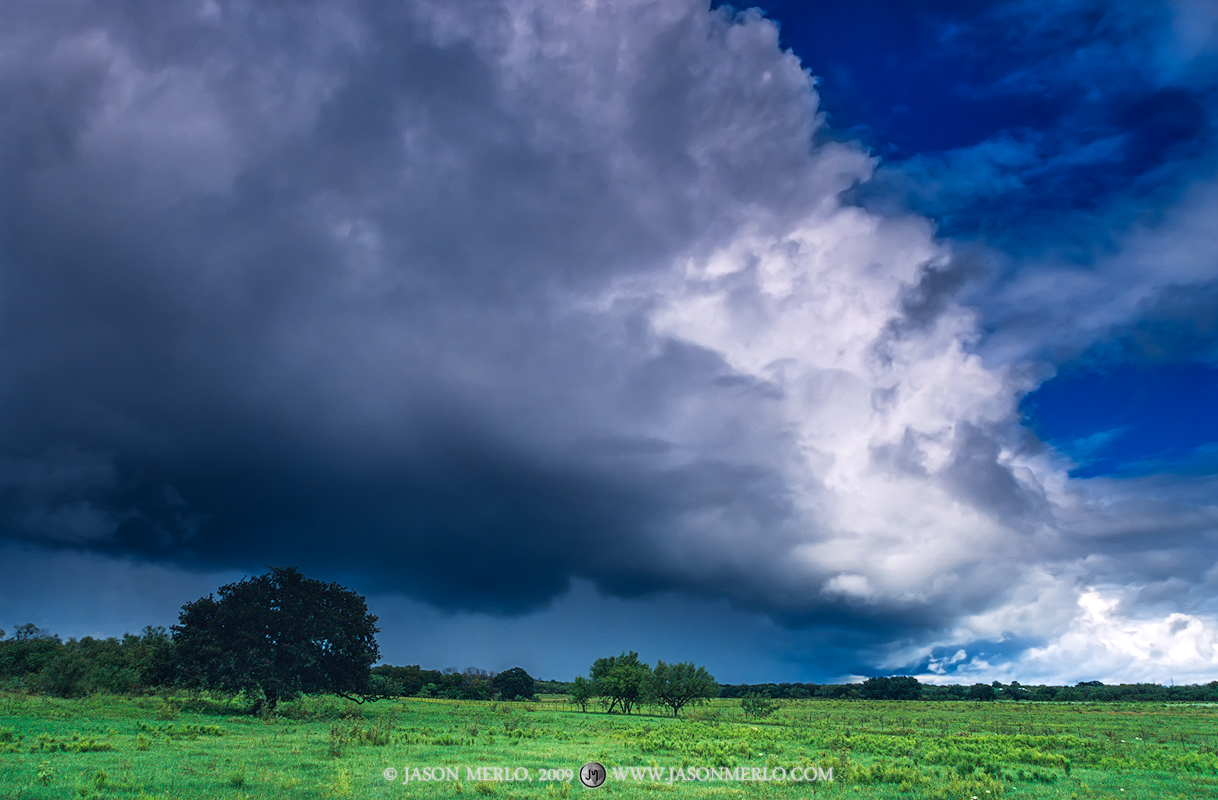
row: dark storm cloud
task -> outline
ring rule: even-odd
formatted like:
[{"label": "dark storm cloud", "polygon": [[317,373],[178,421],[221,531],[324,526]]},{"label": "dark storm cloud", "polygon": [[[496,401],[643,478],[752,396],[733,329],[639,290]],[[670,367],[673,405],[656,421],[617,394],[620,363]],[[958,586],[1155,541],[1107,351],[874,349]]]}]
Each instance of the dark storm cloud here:
[{"label": "dark storm cloud", "polygon": [[[503,66],[511,9],[489,3],[473,28],[450,31],[439,7],[319,3],[287,10],[232,2],[184,6],[26,3],[13,6],[0,82],[3,123],[3,422],[5,535],[216,570],[285,562],[362,574],[368,587],[402,591],[442,606],[516,612],[546,603],[582,575],[625,595],[682,585],[712,594],[744,566],[713,562],[684,573],[659,530],[686,514],[713,514],[766,529],[789,516],[784,481],[771,467],[699,455],[645,431],[690,398],[732,406],[771,389],[730,369],[717,353],[654,334],[643,307],[608,319],[569,307],[569,298],[686,253],[695,230],[702,249],[736,229],[747,207],[763,202],[780,219],[794,199],[823,192],[805,150],[815,102],[793,60],[741,39],[731,70],[766,74],[756,89],[671,68],[684,61],[710,74],[720,68],[705,37],[734,37],[732,20],[677,3],[655,10],[619,91],[545,66],[538,83]],[[587,42],[606,51],[572,54],[568,66],[615,53],[622,31],[609,28]],[[644,441],[644,448],[582,445]]]}]

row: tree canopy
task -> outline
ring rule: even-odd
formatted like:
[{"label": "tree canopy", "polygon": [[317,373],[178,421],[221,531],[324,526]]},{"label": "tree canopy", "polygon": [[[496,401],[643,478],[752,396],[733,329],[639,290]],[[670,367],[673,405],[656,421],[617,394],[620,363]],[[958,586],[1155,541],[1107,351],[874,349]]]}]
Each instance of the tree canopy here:
[{"label": "tree canopy", "polygon": [[703,703],[718,695],[719,686],[705,668],[691,663],[668,664],[659,660],[655,667],[644,681],[644,695],[649,701],[670,708],[674,716],[686,705]]},{"label": "tree canopy", "polygon": [[596,695],[608,699],[608,711],[612,712],[618,706],[627,714],[644,698],[644,682],[650,674],[650,666],[639,661],[637,652],[629,651],[618,656],[597,659],[591,667],[590,678],[595,687]]},{"label": "tree canopy", "polygon": [[882,700],[914,700],[920,698],[922,691],[922,685],[916,678],[909,676],[877,677],[868,678],[862,685],[860,693],[864,698]]},{"label": "tree canopy", "polygon": [[173,633],[178,680],[182,685],[245,692],[256,699],[255,711],[264,705],[271,711],[281,699],[290,699],[302,693],[331,693],[363,701],[370,687],[371,666],[380,658],[375,638],[377,617],[368,613],[365,598],[336,583],[328,584],[303,576],[297,569],[275,568],[265,575],[220,587],[216,593],[184,605]]},{"label": "tree canopy", "polygon": [[491,680],[491,686],[499,695],[502,700],[532,699],[535,695],[534,679],[522,668],[515,667],[496,675]]}]

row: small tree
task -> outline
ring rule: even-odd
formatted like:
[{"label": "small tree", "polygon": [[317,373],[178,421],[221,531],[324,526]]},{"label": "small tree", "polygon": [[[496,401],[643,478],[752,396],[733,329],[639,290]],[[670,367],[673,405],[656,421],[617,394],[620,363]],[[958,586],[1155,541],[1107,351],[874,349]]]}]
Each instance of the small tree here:
[{"label": "small tree", "polygon": [[644,695],[650,701],[671,708],[675,718],[682,707],[691,704],[699,704],[707,702],[718,693],[719,686],[705,668],[689,663],[668,664],[659,660],[655,667],[644,681]]},{"label": "small tree", "polygon": [[570,694],[571,702],[580,706],[582,712],[586,712],[588,703],[595,695],[595,688],[593,683],[582,676],[577,676],[574,681],[571,687]]},{"label": "small tree", "polygon": [[495,676],[491,682],[492,688],[497,691],[501,699],[510,701],[519,699],[528,700],[535,696],[534,680],[523,668],[515,667]]},{"label": "small tree", "polygon": [[220,587],[217,600],[212,594],[182,607],[179,625],[173,626],[174,656],[179,680],[182,684],[261,696],[252,710],[274,709],[278,701],[306,693],[331,693],[363,702],[370,687],[371,665],[378,660],[376,616],[369,614],[363,597],[335,583],[327,584],[305,577],[294,568],[275,568],[265,575]]}]

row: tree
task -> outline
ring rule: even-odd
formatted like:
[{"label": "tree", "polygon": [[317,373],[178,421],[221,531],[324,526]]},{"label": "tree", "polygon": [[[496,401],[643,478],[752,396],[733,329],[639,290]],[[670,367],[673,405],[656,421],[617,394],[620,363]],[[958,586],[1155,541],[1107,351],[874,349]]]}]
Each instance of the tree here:
[{"label": "tree", "polygon": [[994,688],[990,685],[982,683],[978,683],[970,687],[967,696],[969,700],[992,701],[996,699]]},{"label": "tree", "polygon": [[659,660],[651,673],[644,678],[643,691],[646,698],[652,702],[666,706],[677,716],[680,709],[689,704],[701,704],[718,694],[719,686],[705,668],[691,663],[668,664]]},{"label": "tree", "polygon": [[593,683],[582,676],[577,676],[571,686],[570,693],[571,702],[580,706],[582,712],[586,712],[588,703],[595,695],[595,687]]},{"label": "tree", "polygon": [[591,667],[590,678],[595,687],[595,694],[609,701],[608,711],[612,712],[618,705],[626,713],[631,713],[631,709],[639,703],[643,696],[643,683],[651,669],[647,664],[639,662],[637,652],[628,652],[615,657],[597,659]]},{"label": "tree", "polygon": [[53,636],[30,623],[18,627],[11,638],[0,643],[0,678],[14,679],[30,687],[37,687],[40,683],[40,673],[63,652],[64,646],[57,636]]},{"label": "tree", "polygon": [[27,623],[17,627],[12,638],[17,642],[26,641],[53,639],[58,640],[58,637],[54,636],[48,631],[39,628],[32,623]]},{"label": "tree", "polygon": [[367,612],[365,598],[336,583],[327,584],[306,577],[291,568],[273,568],[268,574],[220,587],[216,593],[184,605],[177,625],[172,627],[177,678],[184,685],[247,693],[256,698],[253,711],[273,710],[281,699],[290,699],[302,693],[333,693],[363,703],[370,687],[371,665],[378,660],[376,617]]},{"label": "tree", "polygon": [[175,653],[173,643],[167,631],[161,626],[146,626],[139,638],[138,654],[134,665],[139,671],[141,683],[146,686],[166,686],[174,683],[176,667]]},{"label": "tree", "polygon": [[491,686],[503,700],[526,700],[533,699],[535,695],[534,679],[522,668],[516,667],[495,675],[491,682]]},{"label": "tree", "polygon": [[897,677],[875,677],[867,679],[862,685],[860,692],[862,696],[869,699],[892,700],[909,700],[918,699],[921,695],[922,687],[919,681],[915,678],[907,676]]}]

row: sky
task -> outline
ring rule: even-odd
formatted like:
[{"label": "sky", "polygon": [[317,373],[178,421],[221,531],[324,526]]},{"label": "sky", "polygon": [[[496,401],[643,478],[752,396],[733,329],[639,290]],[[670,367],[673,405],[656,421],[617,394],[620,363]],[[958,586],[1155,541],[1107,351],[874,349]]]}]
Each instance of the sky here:
[{"label": "sky", "polygon": [[844,681],[898,673],[937,683],[1209,682],[1218,675],[1218,7],[1207,0],[786,1],[748,8],[688,0],[310,0],[301,3],[7,0],[0,32],[0,629],[30,622],[65,637],[110,636],[176,622],[181,606],[228,583],[284,565],[366,595],[385,663],[526,670],[538,678],[570,680],[599,657],[634,649],[645,660],[698,662],[722,682]]}]

